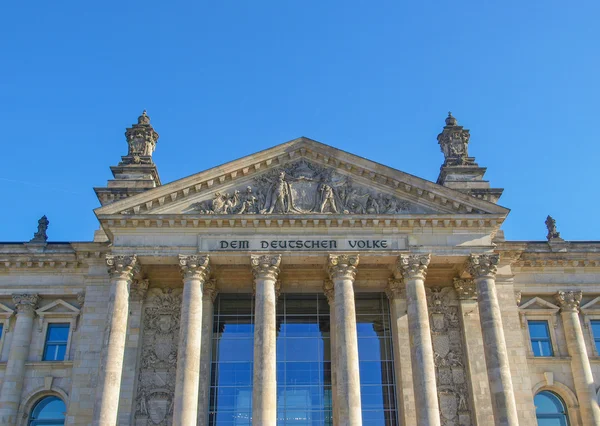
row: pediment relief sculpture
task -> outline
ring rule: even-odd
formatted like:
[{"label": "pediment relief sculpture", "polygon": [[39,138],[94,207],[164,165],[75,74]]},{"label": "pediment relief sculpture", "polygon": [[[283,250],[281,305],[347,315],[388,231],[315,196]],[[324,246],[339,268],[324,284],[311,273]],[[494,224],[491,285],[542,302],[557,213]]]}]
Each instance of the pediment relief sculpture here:
[{"label": "pediment relief sculpture", "polygon": [[212,199],[193,203],[183,211],[187,213],[210,214],[328,214],[382,214],[427,213],[427,209],[389,194],[382,193],[356,185],[350,177],[340,174],[336,170],[309,163],[303,159],[280,168],[274,169],[253,179],[251,183],[244,188],[235,189],[230,192],[215,192]]}]

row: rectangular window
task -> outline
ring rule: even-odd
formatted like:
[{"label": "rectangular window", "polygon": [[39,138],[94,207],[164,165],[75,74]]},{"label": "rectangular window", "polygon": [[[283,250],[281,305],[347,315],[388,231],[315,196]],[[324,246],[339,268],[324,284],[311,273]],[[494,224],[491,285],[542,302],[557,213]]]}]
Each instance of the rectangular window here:
[{"label": "rectangular window", "polygon": [[600,320],[593,320],[591,321],[592,333],[594,338],[594,342],[596,349],[597,353],[600,354]]},{"label": "rectangular window", "polygon": [[2,339],[3,335],[3,324],[0,324],[0,340]]},{"label": "rectangular window", "polygon": [[70,326],[68,323],[48,323],[44,353],[43,358],[44,361],[63,361],[65,358]]},{"label": "rectangular window", "polygon": [[553,356],[553,353],[548,324],[548,321],[528,321],[529,332],[534,356],[539,357],[546,357]]}]

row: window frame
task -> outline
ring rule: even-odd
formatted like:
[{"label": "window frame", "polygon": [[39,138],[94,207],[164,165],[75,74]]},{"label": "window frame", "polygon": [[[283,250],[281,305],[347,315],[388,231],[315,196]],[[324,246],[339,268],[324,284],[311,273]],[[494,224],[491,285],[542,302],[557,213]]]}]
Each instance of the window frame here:
[{"label": "window frame", "polygon": [[[534,357],[553,357],[554,353],[550,331],[550,326],[548,320],[538,319],[528,319],[527,322],[529,335],[530,339],[530,343],[531,351]],[[545,325],[547,332],[547,337],[543,338],[536,337],[532,337],[531,334],[530,326],[532,323],[541,324],[543,323]],[[548,355],[536,355],[534,348],[534,342],[544,342],[548,341],[551,353]]]},{"label": "window frame", "polygon": [[64,399],[60,396],[53,393],[44,395],[35,400],[28,410],[25,425],[28,426],[42,426],[50,421],[55,420],[61,420],[59,419],[49,419],[38,421],[37,419],[33,419],[33,414],[36,409],[41,402],[48,398],[56,399],[61,401],[65,407],[64,418],[63,424],[66,424],[68,406]]},{"label": "window frame", "polygon": [[600,339],[600,336],[595,336],[593,332],[592,325],[592,321],[600,321],[600,296],[595,298],[580,308],[581,313],[583,317],[583,322],[584,328],[588,331],[591,345],[591,349],[590,356],[600,357],[600,352],[595,343],[595,339]]},{"label": "window frame", "polygon": [[[571,426],[572,422],[570,421],[570,417],[569,408],[567,404],[563,398],[557,393],[551,390],[545,389],[539,390],[534,396],[534,407],[535,405],[535,397],[541,394],[550,394],[559,401],[563,408],[563,413],[556,413],[553,417],[553,413],[541,414],[541,415],[549,417],[542,417],[541,419],[555,419],[562,414],[564,416],[565,424],[567,426]],[[540,420],[540,418],[538,417],[537,406],[535,412],[536,417],[536,421]]]},{"label": "window frame", "polygon": [[[48,321],[45,325],[44,339],[44,343],[42,353],[42,357],[41,361],[46,362],[59,362],[68,361],[68,351],[70,348],[71,333],[72,329],[72,324],[58,319],[53,319]],[[64,344],[65,348],[65,355],[63,360],[56,359],[44,359],[45,352],[49,342],[48,337],[48,332],[52,325],[59,325],[67,325],[68,327],[67,339]],[[56,343],[51,343],[52,345],[59,346],[58,340]]]},{"label": "window frame", "polygon": [[2,353],[4,348],[4,344],[6,340],[6,335],[9,331],[12,323],[12,319],[16,317],[14,315],[14,310],[5,305],[0,302],[0,323],[2,326],[2,332],[0,336],[0,362],[5,361],[2,357]]},{"label": "window frame", "polygon": [[[74,331],[76,331],[79,317],[81,310],[61,299],[58,299],[49,304],[36,310],[38,317],[38,331],[42,337],[42,343],[39,348],[37,358],[42,362],[62,362],[71,361],[70,356],[71,343]],[[69,323],[69,330],[65,352],[65,358],[62,360],[44,360],[44,353],[46,348],[48,328],[48,324],[55,324],[58,323]],[[52,311],[54,307],[59,307],[60,311]]]},{"label": "window frame", "polygon": [[[558,317],[559,307],[538,297],[533,298],[519,306],[519,313],[521,321],[521,326],[524,330],[527,341],[527,355],[531,358],[550,358],[563,356],[557,344],[556,328],[558,327]],[[533,351],[532,340],[529,330],[528,321],[547,321],[552,352],[552,356],[535,356]]]}]

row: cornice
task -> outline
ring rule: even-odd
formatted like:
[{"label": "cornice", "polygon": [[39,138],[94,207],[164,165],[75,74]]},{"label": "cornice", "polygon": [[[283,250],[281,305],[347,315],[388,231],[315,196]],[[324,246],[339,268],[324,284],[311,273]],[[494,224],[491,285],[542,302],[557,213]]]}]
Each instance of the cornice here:
[{"label": "cornice", "polygon": [[93,263],[104,263],[104,254],[110,251],[109,245],[103,243],[73,243],[61,245],[60,250],[53,250],[53,245],[49,244],[44,251],[29,251],[24,244],[19,244],[11,245],[13,251],[3,250],[0,253],[0,270],[5,269],[26,269],[30,270],[41,269],[71,269],[89,265]]},{"label": "cornice", "polygon": [[306,138],[300,138],[225,164],[174,182],[158,187],[152,190],[108,205],[95,210],[97,216],[120,213],[137,215],[151,212],[155,208],[177,202],[184,198],[199,194],[207,194],[238,179],[257,176],[269,168],[279,167],[302,158],[317,162],[325,166],[334,167],[354,178],[363,179],[380,188],[386,188],[410,200],[438,208],[449,213],[492,213],[507,216],[509,209],[476,198],[354,155]]}]

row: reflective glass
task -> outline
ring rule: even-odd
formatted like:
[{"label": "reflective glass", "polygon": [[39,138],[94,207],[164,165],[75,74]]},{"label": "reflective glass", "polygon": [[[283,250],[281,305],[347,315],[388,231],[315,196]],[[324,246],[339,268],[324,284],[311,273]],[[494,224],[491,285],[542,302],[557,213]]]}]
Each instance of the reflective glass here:
[{"label": "reflective glass", "polygon": [[563,401],[555,394],[548,391],[542,391],[535,396],[534,401],[536,409],[536,415],[538,426],[569,426],[566,410]]},{"label": "reflective glass", "polygon": [[48,324],[45,347],[43,357],[43,361],[61,361],[65,359],[67,342],[68,342],[69,331],[70,325],[67,323],[52,323]]},{"label": "reflective glass", "polygon": [[2,338],[3,334],[3,324],[0,324],[0,339]]},{"label": "reflective glass", "polygon": [[532,349],[534,356],[553,356],[553,352],[550,337],[548,325],[548,321],[528,321],[528,325],[531,341]]},{"label": "reflective glass", "polygon": [[48,426],[61,426],[65,424],[65,419],[66,407],[64,402],[59,398],[54,396],[50,396],[44,398],[37,403],[31,413],[29,426],[43,425]]},{"label": "reflective glass", "polygon": [[597,352],[598,353],[600,354],[600,320],[593,320],[592,322],[591,320],[592,331]]},{"label": "reflective glass", "polygon": [[223,294],[218,296],[215,302],[213,325],[211,388],[209,420],[209,426],[251,426],[252,390],[253,360],[253,338],[254,328],[253,301],[251,295],[233,295]]},{"label": "reflective glass", "polygon": [[374,294],[356,294],[357,325],[361,390],[361,401],[363,416],[363,424],[377,426],[390,426],[397,425],[397,411],[396,404],[394,366],[392,348],[391,326],[388,299],[381,293]]}]

